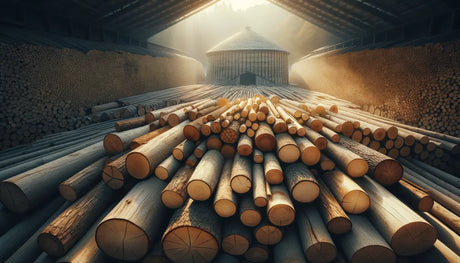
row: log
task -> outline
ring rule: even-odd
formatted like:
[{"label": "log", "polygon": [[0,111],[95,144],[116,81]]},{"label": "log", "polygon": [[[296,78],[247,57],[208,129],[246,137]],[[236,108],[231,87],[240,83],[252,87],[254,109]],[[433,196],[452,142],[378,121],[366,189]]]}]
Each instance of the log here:
[{"label": "log", "polygon": [[282,231],[279,227],[272,224],[268,221],[266,217],[264,217],[261,221],[254,229],[254,235],[256,239],[260,244],[267,245],[273,245],[278,243],[282,240],[283,236],[283,232]]},{"label": "log", "polygon": [[115,190],[120,189],[125,185],[128,179],[128,173],[125,165],[127,154],[125,154],[120,157],[109,163],[104,167],[102,175],[102,180],[111,188]]},{"label": "log", "polygon": [[[213,131],[212,126],[212,125],[214,122],[213,123],[209,122],[207,122],[200,126],[200,132],[202,136],[206,137],[210,135],[211,135],[212,131]],[[214,131],[216,128],[214,124],[214,126]],[[221,126],[219,125],[218,127],[220,128]]]},{"label": "log", "polygon": [[306,263],[305,255],[301,248],[298,235],[296,229],[293,227],[289,227],[286,231],[284,238],[274,247],[273,252],[274,262],[281,263],[289,263],[293,262],[300,263]]},{"label": "log", "polygon": [[191,167],[195,167],[196,165],[199,161],[194,155],[190,155],[192,156],[189,156],[185,162],[185,164]]},{"label": "log", "polygon": [[342,234],[346,233],[350,231],[352,227],[352,223],[347,215],[328,188],[322,180],[318,179],[317,180],[320,189],[317,204],[318,202],[318,210],[325,223],[327,227],[328,231],[334,234]]},{"label": "log", "polygon": [[161,162],[167,158],[172,152],[173,148],[185,139],[182,131],[189,121],[184,121],[179,125],[172,128],[154,139],[130,152],[126,159],[126,168],[130,175],[137,179],[144,179],[154,172],[154,168]]},{"label": "log", "polygon": [[294,140],[289,134],[285,133],[281,133],[276,135],[275,140],[276,138],[276,149],[278,157],[282,162],[287,163],[292,163],[298,160],[300,156],[300,152],[299,148]]},{"label": "log", "polygon": [[115,128],[116,132],[120,132],[140,127],[146,125],[147,123],[144,116],[140,116],[142,117],[138,117],[126,120],[119,121],[115,123]]},{"label": "log", "polygon": [[318,133],[308,128],[306,128],[306,133],[305,137],[316,146],[319,150],[323,150],[326,149],[328,142],[328,141],[325,137]]},{"label": "log", "polygon": [[163,190],[161,194],[161,198],[162,202],[167,208],[174,209],[178,208],[184,205],[188,197],[186,189],[187,187],[187,183],[194,171],[194,169],[188,166],[183,166],[175,173],[171,180],[168,184]]},{"label": "log", "polygon": [[268,204],[267,203],[266,182],[264,174],[263,167],[261,164],[254,164],[252,173],[253,175],[253,181],[254,185],[253,190],[253,196],[254,204],[259,207],[264,207]]},{"label": "log", "polygon": [[296,207],[298,212],[296,220],[300,240],[302,248],[307,260],[310,262],[331,262],[336,258],[337,250],[334,243],[323,222],[319,213],[315,207],[310,205],[301,205]]},{"label": "log", "polygon": [[121,132],[115,132],[107,134],[104,138],[104,148],[108,154],[115,154],[120,153],[125,151],[130,147],[131,141],[138,137],[139,137],[150,132],[150,128],[148,124],[134,129],[128,130]]},{"label": "log", "polygon": [[340,144],[328,143],[325,151],[330,159],[331,158],[334,162],[342,171],[346,171],[347,175],[354,177],[360,177],[367,173],[369,167],[367,161],[360,156],[351,151]]},{"label": "log", "polygon": [[17,213],[23,213],[45,201],[58,191],[59,184],[67,179],[72,175],[104,156],[106,154],[104,149],[102,143],[97,143],[60,158],[5,180],[0,183],[0,200],[8,209]]},{"label": "log", "polygon": [[[183,135],[188,139],[195,141],[199,140],[201,135],[200,131],[201,125],[209,121],[206,119],[208,118],[204,117],[195,120],[189,123],[185,126],[183,128]],[[206,116],[211,116],[215,118],[218,116],[228,108],[228,106],[223,106],[210,113]]]},{"label": "log", "polygon": [[220,133],[220,137],[222,141],[229,144],[233,144],[238,142],[239,134],[239,127],[240,125],[238,121],[233,121],[231,124]]},{"label": "log", "polygon": [[175,211],[164,234],[162,239],[163,249],[167,257],[174,262],[193,262],[197,263],[204,262],[212,262],[219,250],[219,246],[221,239],[221,226],[219,218],[214,212],[208,202],[200,202],[189,199],[185,206]]},{"label": "log", "polygon": [[319,163],[320,165],[321,170],[325,171],[329,171],[335,169],[335,164],[328,156],[324,154],[321,154]]},{"label": "log", "polygon": [[116,193],[102,182],[101,182],[84,196],[74,203],[57,217],[47,226],[46,226],[38,237],[38,243],[41,249],[51,256],[60,257],[66,254],[79,239],[85,234],[87,230],[107,207],[109,206],[116,196]]},{"label": "log", "polygon": [[433,206],[430,211],[430,213],[440,220],[449,227],[460,236],[460,218],[456,215],[441,205],[437,202],[434,202]]},{"label": "log", "polygon": [[100,181],[101,175],[105,164],[108,158],[103,157],[75,174],[71,177],[66,180],[59,185],[59,191],[61,195],[67,200],[71,201],[75,201],[87,192]]},{"label": "log", "polygon": [[133,150],[145,144],[156,137],[169,130],[170,128],[169,126],[165,126],[143,135],[132,140],[130,144],[130,149]]},{"label": "log", "polygon": [[238,143],[237,149],[238,153],[242,156],[249,156],[252,154],[253,148],[252,139],[246,135],[244,134],[240,136]]},{"label": "log", "polygon": [[342,136],[340,144],[357,154],[367,161],[369,165],[369,175],[375,180],[384,185],[391,185],[397,182],[402,178],[403,174],[403,167],[399,163],[399,162],[385,155],[378,152],[372,150],[367,147],[352,140],[348,138]]},{"label": "log", "polygon": [[155,177],[152,177],[136,184],[102,221],[99,225],[96,230],[95,238],[98,246],[104,253],[116,259],[121,260],[135,261],[140,259],[146,255],[165,218],[162,215],[166,214],[166,208],[161,201],[161,192],[167,184]]},{"label": "log", "polygon": [[344,210],[348,213],[355,214],[359,214],[365,212],[369,208],[370,204],[370,199],[366,192],[353,180],[341,171],[336,169],[323,173],[322,179],[334,195],[334,196]]},{"label": "log", "polygon": [[190,141],[190,140],[187,139],[183,141],[173,149],[172,154],[174,157],[176,159],[180,161],[184,160],[193,153],[194,150],[196,145],[195,142]]},{"label": "log", "polygon": [[161,236],[159,236],[155,242],[152,248],[147,255],[143,258],[142,263],[171,263],[173,262],[169,260],[164,253],[162,246],[161,240]]},{"label": "log", "polygon": [[339,237],[338,241],[346,257],[349,262],[379,262],[383,263],[390,262],[396,262],[396,256],[388,244],[379,233],[372,225],[366,217],[361,215],[349,215],[353,225],[353,229],[349,232]]},{"label": "log", "polygon": [[194,151],[194,155],[199,159],[201,159],[205,152],[206,152],[207,148],[206,146],[207,142],[208,141],[204,141],[202,142],[196,147]]},{"label": "log", "polygon": [[264,155],[264,166],[265,178],[269,184],[279,184],[283,182],[284,177],[283,172],[276,156],[274,153],[267,153],[265,154]]},{"label": "log", "polygon": [[252,174],[251,161],[247,157],[243,157],[236,153],[233,163],[232,171],[231,176],[231,180],[230,184],[232,188],[236,193],[243,194],[248,192],[252,187]]},{"label": "log", "polygon": [[395,194],[398,198],[411,206],[411,208],[424,212],[430,211],[433,206],[434,202],[432,197],[427,193],[422,188],[411,182],[406,180],[404,178],[397,183],[391,186],[390,191]]},{"label": "log", "polygon": [[418,255],[411,257],[411,260],[413,260],[413,262],[428,263],[434,262],[443,263],[456,263],[460,261],[460,256],[451,250],[442,242],[438,240],[437,239],[434,245],[434,246],[427,251]]},{"label": "log", "polygon": [[217,214],[222,217],[230,217],[234,215],[236,211],[237,207],[237,196],[233,191],[230,184],[233,161],[231,160],[226,160],[223,166],[222,171],[219,182],[216,192],[214,200],[214,209]]},{"label": "log", "polygon": [[268,152],[274,150],[276,145],[276,142],[274,134],[271,128],[267,123],[261,122],[260,126],[255,135],[255,144],[257,148],[263,152]]},{"label": "log", "polygon": [[261,244],[255,241],[253,241],[253,242],[246,252],[245,251],[244,257],[247,261],[254,262],[264,262],[268,260],[269,258],[269,250],[268,246],[264,245]]},{"label": "log", "polygon": [[309,166],[315,165],[316,164],[320,161],[321,155],[321,154],[318,148],[312,143],[307,139],[304,137],[295,137],[295,142],[299,148],[301,153],[301,159],[303,163]]},{"label": "log", "polygon": [[418,214],[424,218],[428,222],[435,227],[438,235],[438,239],[442,242],[448,247],[456,254],[460,254],[460,236],[434,216],[427,212],[418,212]]},{"label": "log", "polygon": [[218,135],[213,134],[207,138],[206,145],[207,150],[208,150],[212,149],[220,151],[222,148],[223,144],[221,140]]},{"label": "log", "polygon": [[213,192],[219,181],[222,169],[224,163],[224,159],[221,153],[215,150],[210,150],[206,152],[206,153],[198,164],[195,170],[191,176],[187,184],[187,193],[193,200],[202,201],[208,200],[211,196]]},{"label": "log", "polygon": [[178,170],[182,164],[181,162],[176,159],[173,155],[171,155],[163,161],[156,167],[154,172],[155,172],[156,177],[157,177],[162,180],[166,180],[172,177]]},{"label": "log", "polygon": [[294,200],[304,203],[312,202],[318,197],[320,189],[316,180],[312,173],[305,164],[298,162],[292,164],[286,165],[284,170],[286,179],[286,184]]},{"label": "log", "polygon": [[289,196],[289,193],[283,183],[279,185],[272,185],[270,188],[271,194],[268,199],[267,210],[267,216],[269,221],[273,224],[279,226],[285,226],[289,225],[294,221],[295,217],[295,209],[291,200]]},{"label": "log", "polygon": [[237,255],[235,256],[243,255],[248,249],[251,243],[252,239],[252,234],[246,226],[242,225],[238,218],[233,217],[228,219],[224,221],[222,232],[222,250],[227,253],[231,255]]},{"label": "log", "polygon": [[264,161],[264,154],[258,149],[254,149],[253,152],[253,162],[256,163],[263,163]]},{"label": "log", "polygon": [[224,144],[221,149],[220,151],[224,158],[227,159],[233,159],[235,155],[237,152],[234,145],[232,144]]},{"label": "log", "polygon": [[239,209],[240,220],[244,226],[252,227],[257,226],[260,222],[262,218],[262,216],[260,210],[254,205],[253,198],[249,195],[245,195],[241,197],[240,196]]},{"label": "log", "polygon": [[389,244],[395,253],[400,256],[409,256],[421,253],[432,247],[437,237],[435,229],[422,218],[409,208],[382,186],[368,177],[365,176],[356,181],[368,194],[372,201],[368,211],[368,215],[370,220]]}]

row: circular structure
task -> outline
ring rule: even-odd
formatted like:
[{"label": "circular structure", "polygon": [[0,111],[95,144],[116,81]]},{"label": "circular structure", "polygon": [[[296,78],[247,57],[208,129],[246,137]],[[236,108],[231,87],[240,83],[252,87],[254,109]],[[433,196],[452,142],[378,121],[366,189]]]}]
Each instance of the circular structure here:
[{"label": "circular structure", "polygon": [[207,53],[209,64],[207,75],[208,82],[215,84],[256,85],[288,85],[288,52],[282,48],[266,39],[253,31],[248,27],[247,28],[231,36],[208,51]]}]

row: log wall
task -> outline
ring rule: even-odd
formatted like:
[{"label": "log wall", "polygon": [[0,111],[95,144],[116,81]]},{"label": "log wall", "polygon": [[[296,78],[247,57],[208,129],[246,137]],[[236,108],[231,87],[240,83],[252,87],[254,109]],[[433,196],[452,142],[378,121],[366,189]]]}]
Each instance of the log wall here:
[{"label": "log wall", "polygon": [[372,113],[404,122],[408,124],[456,136],[460,136],[459,116],[460,88],[460,41],[435,44],[426,44],[425,46],[370,50],[327,56],[315,57],[303,60],[293,65],[291,70],[290,81],[310,89],[327,93],[352,102],[361,106]]}]

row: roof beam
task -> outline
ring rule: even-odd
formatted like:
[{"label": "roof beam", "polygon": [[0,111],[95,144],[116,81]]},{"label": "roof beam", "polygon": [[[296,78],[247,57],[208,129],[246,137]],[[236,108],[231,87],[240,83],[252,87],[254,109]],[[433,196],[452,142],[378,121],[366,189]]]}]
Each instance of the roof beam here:
[{"label": "roof beam", "polygon": [[[385,23],[392,25],[396,25],[400,23],[399,19],[395,16],[392,16],[385,12],[382,12],[382,10],[376,8],[366,4],[361,1],[355,0],[341,0],[338,2],[341,2],[351,6],[351,7],[356,9],[367,13],[382,20]],[[338,1],[334,0],[334,3]]]}]

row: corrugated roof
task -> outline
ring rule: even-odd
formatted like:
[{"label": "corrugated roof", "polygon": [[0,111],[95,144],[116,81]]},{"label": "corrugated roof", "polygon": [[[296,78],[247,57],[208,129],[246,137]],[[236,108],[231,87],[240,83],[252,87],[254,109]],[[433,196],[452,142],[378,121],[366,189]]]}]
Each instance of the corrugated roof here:
[{"label": "corrugated roof", "polygon": [[246,50],[274,50],[276,51],[289,52],[281,47],[271,42],[265,38],[253,31],[250,27],[246,27],[245,29],[231,36],[214,47],[210,49],[207,53],[218,52],[223,51]]}]

